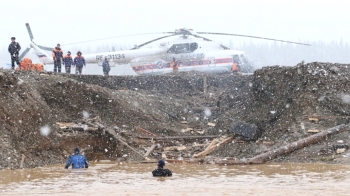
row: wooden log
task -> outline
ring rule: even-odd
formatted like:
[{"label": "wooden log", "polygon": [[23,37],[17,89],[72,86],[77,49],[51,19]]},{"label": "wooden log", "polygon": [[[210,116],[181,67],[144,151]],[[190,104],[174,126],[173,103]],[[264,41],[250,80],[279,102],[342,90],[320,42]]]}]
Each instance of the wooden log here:
[{"label": "wooden log", "polygon": [[147,135],[156,136],[157,136],[157,135],[144,129],[140,127],[136,127],[136,130]]},{"label": "wooden log", "polygon": [[217,135],[208,135],[206,136],[176,136],[160,137],[155,137],[143,136],[139,136],[136,138],[145,139],[162,140],[168,140],[185,139],[201,139],[216,138],[221,136]]},{"label": "wooden log", "polygon": [[150,153],[152,153],[157,145],[155,144],[153,144],[147,151],[144,156],[144,157],[148,157]]},{"label": "wooden log", "polygon": [[277,158],[278,156],[285,155],[289,154],[294,151],[318,142],[325,139],[326,137],[343,132],[350,129],[347,125],[342,124],[342,125],[337,126],[318,133],[310,136],[308,137],[292,143],[270,151],[259,155],[247,160],[246,163],[249,164],[257,164],[264,163],[267,161]]},{"label": "wooden log", "polygon": [[23,154],[22,153],[22,158],[20,164],[20,168],[23,169],[24,161],[24,159],[27,157]]},{"label": "wooden log", "polygon": [[235,138],[232,136],[227,138],[215,145],[208,145],[212,147],[208,148],[207,148],[203,151],[199,153],[194,155],[193,157],[196,158],[202,158],[216,150],[220,148],[225,144],[232,141]]}]

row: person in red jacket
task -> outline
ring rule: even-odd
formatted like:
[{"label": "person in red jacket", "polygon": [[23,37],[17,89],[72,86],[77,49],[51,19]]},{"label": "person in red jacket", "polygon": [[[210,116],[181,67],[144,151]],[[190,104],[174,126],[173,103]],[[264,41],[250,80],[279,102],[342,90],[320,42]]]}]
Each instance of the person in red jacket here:
[{"label": "person in red jacket", "polygon": [[58,45],[53,49],[52,54],[54,62],[54,72],[55,72],[59,71],[57,72],[61,73],[61,64],[63,57],[63,52],[60,47],[60,44],[56,44]]}]

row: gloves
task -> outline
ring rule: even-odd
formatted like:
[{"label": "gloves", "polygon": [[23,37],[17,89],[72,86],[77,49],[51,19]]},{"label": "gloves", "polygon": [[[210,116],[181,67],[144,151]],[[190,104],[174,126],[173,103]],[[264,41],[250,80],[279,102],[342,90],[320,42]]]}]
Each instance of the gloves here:
[{"label": "gloves", "polygon": [[85,166],[85,168],[88,168],[88,166]]},{"label": "gloves", "polygon": [[66,167],[65,165],[65,169],[68,169],[67,165]]}]

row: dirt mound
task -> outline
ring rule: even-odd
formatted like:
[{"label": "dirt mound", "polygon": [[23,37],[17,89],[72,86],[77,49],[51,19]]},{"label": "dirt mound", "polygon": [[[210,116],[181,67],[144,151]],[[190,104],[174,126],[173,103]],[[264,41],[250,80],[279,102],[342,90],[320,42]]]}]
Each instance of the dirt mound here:
[{"label": "dirt mound", "polygon": [[[207,74],[195,72],[150,76],[112,76],[108,77],[100,76],[57,74],[47,72],[15,71],[0,70],[0,121],[1,125],[0,140],[0,168],[19,168],[22,154],[27,157],[24,162],[24,167],[32,167],[55,163],[63,163],[74,147],[80,147],[89,160],[103,159],[122,160],[128,159],[132,153],[129,148],[108,132],[74,131],[61,129],[57,122],[83,123],[82,119],[99,117],[103,125],[110,129],[117,127],[117,135],[140,153],[144,153],[154,144],[154,140],[140,137],[140,127],[160,137],[181,136],[201,136],[196,139],[177,139],[159,140],[156,148],[150,157],[159,158],[163,155],[176,158],[191,157],[209,145],[211,139],[197,139],[206,136],[215,135],[220,136],[230,134],[230,127],[237,122],[254,126],[254,135],[259,139],[252,141],[239,141],[244,138],[237,135],[233,142],[210,154],[213,156],[247,158],[310,135],[309,130],[324,130],[339,124],[348,123],[349,107],[350,102],[348,65],[316,63],[287,67],[276,66],[263,68],[255,71],[254,75]],[[321,143],[297,152],[284,159],[294,161],[316,161],[329,159],[320,156],[321,148],[336,144],[338,140],[342,140],[343,145],[347,145],[348,132],[327,139],[327,143]],[[308,120],[313,117],[313,121]]]}]

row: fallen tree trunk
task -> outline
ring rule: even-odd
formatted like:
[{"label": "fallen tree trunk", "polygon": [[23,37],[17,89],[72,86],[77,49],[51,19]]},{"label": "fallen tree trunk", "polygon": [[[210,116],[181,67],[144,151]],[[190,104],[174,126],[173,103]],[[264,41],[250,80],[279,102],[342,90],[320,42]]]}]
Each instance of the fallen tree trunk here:
[{"label": "fallen tree trunk", "polygon": [[280,156],[289,154],[294,151],[323,140],[328,136],[336,134],[349,130],[349,126],[343,124],[338,126],[337,126],[318,133],[305,138],[287,145],[256,156],[247,160],[238,160],[236,161],[226,160],[219,161],[216,163],[221,164],[229,165],[244,164],[261,164],[274,159]]}]

